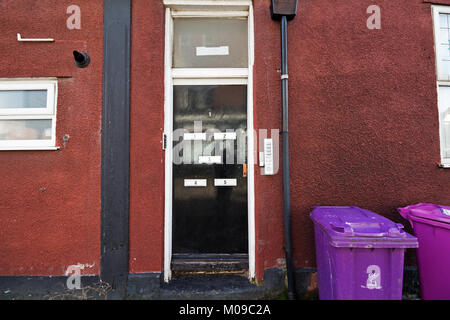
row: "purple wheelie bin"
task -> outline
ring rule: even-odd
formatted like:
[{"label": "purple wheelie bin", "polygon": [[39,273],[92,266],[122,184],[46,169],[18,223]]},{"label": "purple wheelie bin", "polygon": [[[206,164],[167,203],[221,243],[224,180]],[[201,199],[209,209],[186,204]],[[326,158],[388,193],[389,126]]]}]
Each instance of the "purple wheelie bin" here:
[{"label": "purple wheelie bin", "polygon": [[401,300],[402,294],[404,259],[405,248],[416,248],[418,244],[417,238],[403,231],[403,226],[373,212],[356,207],[350,206],[342,207],[318,206],[309,214],[314,223],[319,293],[320,300]]},{"label": "purple wheelie bin", "polygon": [[400,214],[409,221],[419,242],[419,247],[417,251],[417,258],[420,286],[422,299],[429,300],[450,300],[450,277],[447,276],[450,270],[450,206],[444,206],[427,203],[421,203],[397,209]]}]

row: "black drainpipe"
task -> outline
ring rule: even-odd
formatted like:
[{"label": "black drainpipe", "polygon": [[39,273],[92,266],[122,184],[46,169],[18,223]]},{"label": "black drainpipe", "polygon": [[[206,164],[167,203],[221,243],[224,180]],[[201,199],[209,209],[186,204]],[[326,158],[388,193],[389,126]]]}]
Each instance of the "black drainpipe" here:
[{"label": "black drainpipe", "polygon": [[288,286],[288,297],[291,301],[295,299],[295,290],[294,267],[292,253],[291,213],[290,200],[290,185],[289,162],[289,154],[288,99],[288,59],[287,36],[287,21],[295,18],[297,7],[297,0],[272,0],[271,9],[272,19],[281,20],[281,83],[282,105],[282,172],[283,194],[283,207],[284,229],[284,247],[286,258],[286,263]]}]

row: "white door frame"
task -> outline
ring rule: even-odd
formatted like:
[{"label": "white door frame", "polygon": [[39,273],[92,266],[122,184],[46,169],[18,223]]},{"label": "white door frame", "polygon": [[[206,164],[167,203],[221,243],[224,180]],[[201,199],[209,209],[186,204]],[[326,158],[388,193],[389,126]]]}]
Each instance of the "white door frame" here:
[{"label": "white door frame", "polygon": [[[254,30],[252,1],[233,0],[223,1],[197,0],[162,0],[166,6],[165,17],[165,67],[164,84],[165,88],[164,101],[164,133],[166,138],[165,161],[165,192],[164,215],[164,263],[163,270],[165,283],[171,280],[172,240],[172,203],[173,197],[172,193],[173,137],[173,84],[247,84],[247,146],[248,172],[247,176],[248,190],[248,232],[249,280],[255,279],[255,201],[254,188],[255,140],[253,121],[253,74],[254,52]],[[173,17],[234,17],[241,16],[248,17],[248,68],[208,69],[172,69]],[[220,11],[214,9],[219,5]],[[203,4],[207,6],[201,6],[201,10],[197,9]],[[229,6],[230,10],[223,10]],[[189,6],[196,9],[190,10]]]}]

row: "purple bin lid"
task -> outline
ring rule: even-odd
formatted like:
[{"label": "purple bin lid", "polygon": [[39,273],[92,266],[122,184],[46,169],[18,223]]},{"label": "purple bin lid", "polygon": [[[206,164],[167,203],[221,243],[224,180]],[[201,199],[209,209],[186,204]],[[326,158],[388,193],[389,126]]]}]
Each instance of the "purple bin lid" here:
[{"label": "purple bin lid", "polygon": [[332,235],[348,237],[378,237],[400,238],[406,236],[406,232],[403,231],[403,225],[394,222],[384,217],[370,211],[353,206],[339,207],[329,207],[319,206],[314,208],[311,217],[315,222],[321,225]]},{"label": "purple bin lid", "polygon": [[398,209],[399,212],[404,218],[409,220],[408,216],[416,217],[425,219],[432,220],[448,224],[450,224],[450,206],[446,206],[429,203],[418,203],[420,204],[412,205]]},{"label": "purple bin lid", "polygon": [[328,235],[330,243],[333,247],[362,248],[418,248],[418,243],[417,238],[405,232],[402,224],[396,223],[388,219],[373,212],[353,206],[332,206],[316,206],[310,215],[316,226],[318,227]]}]

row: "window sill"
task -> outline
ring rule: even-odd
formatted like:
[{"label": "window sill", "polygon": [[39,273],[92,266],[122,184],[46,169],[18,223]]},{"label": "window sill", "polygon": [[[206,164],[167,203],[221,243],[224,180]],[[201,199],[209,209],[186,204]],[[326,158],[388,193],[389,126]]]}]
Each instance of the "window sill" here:
[{"label": "window sill", "polygon": [[442,163],[438,164],[438,167],[441,168],[450,169],[450,163]]},{"label": "window sill", "polygon": [[58,146],[56,147],[0,147],[0,151],[55,151],[60,149],[60,147]]}]

